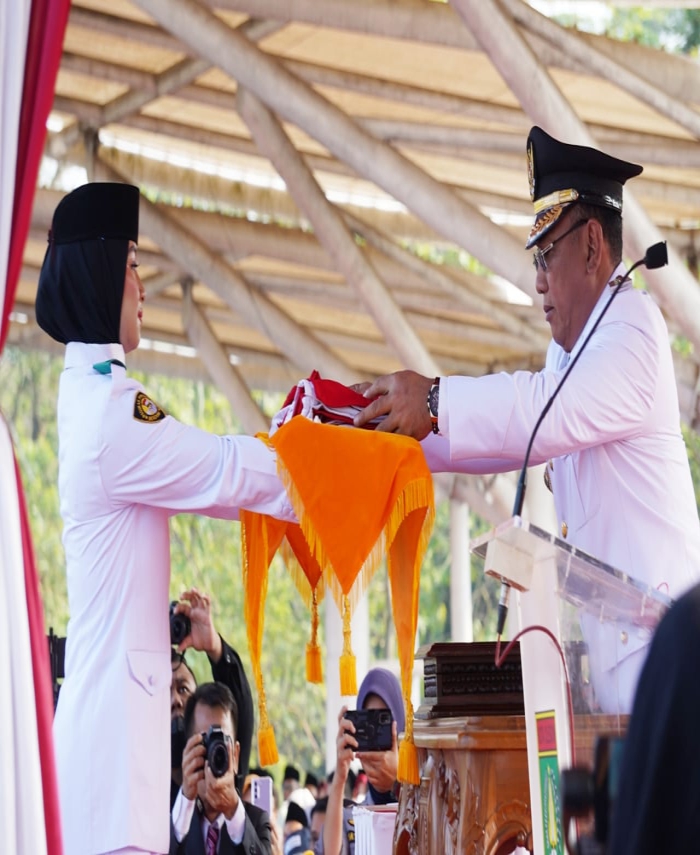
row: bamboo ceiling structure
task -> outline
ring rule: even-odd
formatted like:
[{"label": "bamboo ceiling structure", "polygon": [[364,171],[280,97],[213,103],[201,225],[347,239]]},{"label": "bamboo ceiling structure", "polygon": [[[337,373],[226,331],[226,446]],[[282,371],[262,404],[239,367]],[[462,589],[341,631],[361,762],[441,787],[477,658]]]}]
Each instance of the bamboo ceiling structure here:
[{"label": "bamboo ceiling structure", "polygon": [[[83,166],[92,180],[121,178],[142,186],[140,268],[147,291],[142,347],[129,366],[187,377],[214,379],[249,432],[268,427],[249,390],[285,391],[312,369],[347,383],[408,366],[425,374],[479,373],[541,367],[549,334],[534,287],[530,254],[522,249],[532,216],[524,155],[527,132],[533,123],[568,141],[596,145],[646,167],[625,193],[625,252],[633,260],[662,235],[672,248],[669,268],[644,275],[672,328],[700,354],[700,289],[697,282],[700,203],[700,65],[687,58],[564,28],[519,0],[211,0],[73,0],[45,152],[56,167],[38,189],[9,341],[20,346],[49,349],[53,345],[35,324],[33,305],[48,227],[69,167]],[[700,419],[698,364],[692,357],[677,362],[683,417],[693,425]],[[480,262],[467,270],[453,262],[468,254]]]}]

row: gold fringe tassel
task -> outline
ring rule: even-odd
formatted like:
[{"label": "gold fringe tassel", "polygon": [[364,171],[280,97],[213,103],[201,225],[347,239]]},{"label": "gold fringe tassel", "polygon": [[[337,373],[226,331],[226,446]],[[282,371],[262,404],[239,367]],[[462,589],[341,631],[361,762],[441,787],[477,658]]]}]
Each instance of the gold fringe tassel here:
[{"label": "gold fringe tassel", "polygon": [[311,618],[311,640],[307,643],[306,650],[306,676],[307,682],[314,683],[322,683],[322,674],[321,653],[317,638],[319,621],[317,593],[315,588],[312,593]]},{"label": "gold fringe tassel", "polygon": [[406,711],[406,728],[404,736],[399,749],[399,753],[397,777],[399,782],[417,785],[420,783],[418,764],[418,754],[413,735],[413,707],[411,701],[404,696],[404,700]]},{"label": "gold fringe tassel", "polygon": [[339,661],[340,675],[340,692],[342,696],[357,695],[356,658],[352,651],[351,642],[351,613],[350,604],[347,596],[344,596],[342,613],[343,623],[343,651]]},{"label": "gold fringe tassel", "polygon": [[273,728],[269,721],[267,712],[266,699],[264,687],[261,682],[259,697],[259,701],[260,723],[258,731],[258,753],[260,766],[265,767],[274,765],[279,761],[279,756]]}]

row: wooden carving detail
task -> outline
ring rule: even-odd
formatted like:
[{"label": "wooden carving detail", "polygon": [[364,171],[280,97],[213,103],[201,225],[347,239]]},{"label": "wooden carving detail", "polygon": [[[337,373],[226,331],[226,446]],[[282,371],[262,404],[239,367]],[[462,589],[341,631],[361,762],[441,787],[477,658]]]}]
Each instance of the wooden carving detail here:
[{"label": "wooden carving detail", "polygon": [[444,817],[442,829],[443,835],[443,850],[446,855],[462,855],[459,846],[459,830],[461,814],[461,804],[459,776],[457,770],[445,763],[444,754],[438,766],[436,790],[438,802],[442,808]]},{"label": "wooden carving detail", "polygon": [[525,726],[522,717],[511,716],[505,717],[481,717],[418,721],[414,733],[419,754],[420,784],[415,787],[403,786],[401,795],[394,850],[395,855],[504,855],[511,852],[517,843],[531,849],[531,827]]}]

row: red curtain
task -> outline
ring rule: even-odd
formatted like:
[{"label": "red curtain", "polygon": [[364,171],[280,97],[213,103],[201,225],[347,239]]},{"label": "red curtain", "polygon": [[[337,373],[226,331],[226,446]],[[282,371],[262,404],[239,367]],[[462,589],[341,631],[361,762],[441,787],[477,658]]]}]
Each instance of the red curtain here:
[{"label": "red curtain", "polygon": [[0,355],[4,347],[9,326],[9,316],[14,302],[30,220],[38,172],[46,134],[46,123],[53,101],[55,83],[61,56],[63,41],[71,0],[32,0],[27,46],[22,103],[19,127],[12,228],[4,306],[0,323]]},{"label": "red curtain", "polygon": [[[30,16],[19,127],[11,233],[4,304],[0,321],[0,354],[4,348],[9,326],[9,316],[14,302],[30,220],[38,172],[46,134],[46,123],[51,107],[71,0],[33,0]],[[61,855],[62,849],[56,780],[51,729],[53,713],[52,686],[42,607],[27,512],[18,465],[15,459],[18,504],[20,515],[25,584],[41,765],[47,852],[51,855]]]}]

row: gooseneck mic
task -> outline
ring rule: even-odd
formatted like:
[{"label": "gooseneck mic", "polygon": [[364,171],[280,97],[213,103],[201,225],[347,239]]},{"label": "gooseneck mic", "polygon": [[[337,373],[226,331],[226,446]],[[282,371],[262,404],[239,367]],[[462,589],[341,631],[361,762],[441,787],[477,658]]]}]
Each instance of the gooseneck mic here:
[{"label": "gooseneck mic", "polygon": [[[621,276],[617,277],[608,284],[615,289],[584,340],[576,355],[571,361],[557,386],[542,410],[536,422],[528,443],[518,482],[512,515],[521,516],[527,483],[527,469],[534,440],[541,424],[577,362],[623,284],[637,267],[643,265],[648,269],[656,269],[668,264],[667,244],[663,241],[653,245],[647,249],[644,257],[636,262]],[[502,635],[508,610],[510,587],[506,582],[502,582],[501,593],[498,606],[497,636]]]}]

